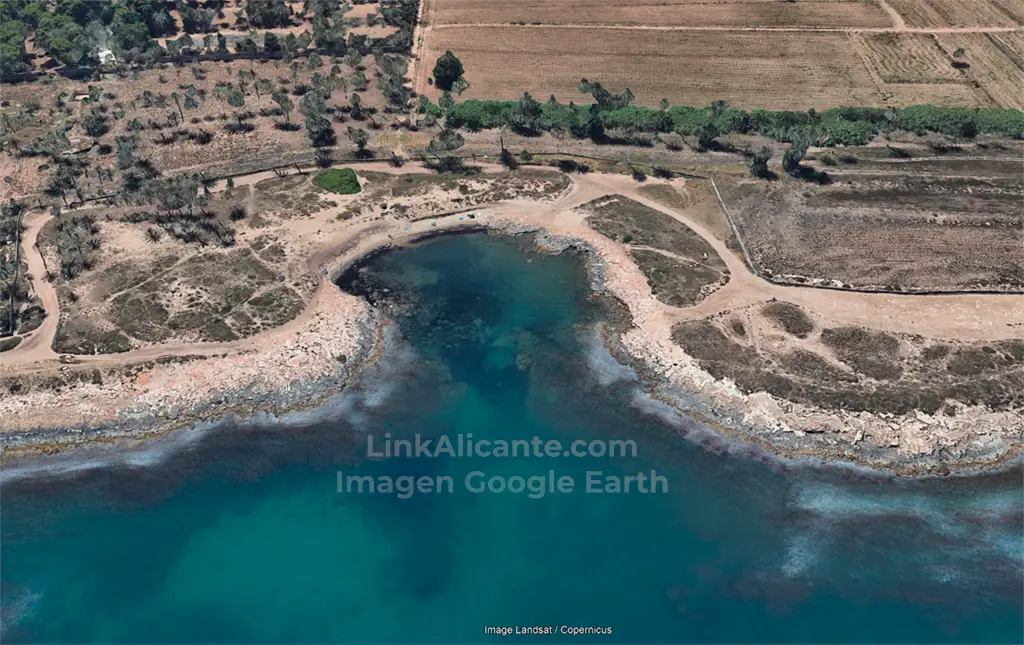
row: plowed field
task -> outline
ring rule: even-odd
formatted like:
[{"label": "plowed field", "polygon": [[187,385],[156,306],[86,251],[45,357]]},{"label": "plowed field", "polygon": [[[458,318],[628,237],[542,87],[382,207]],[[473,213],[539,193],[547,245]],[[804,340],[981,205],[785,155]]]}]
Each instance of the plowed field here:
[{"label": "plowed field", "polygon": [[520,0],[510,3],[502,3],[491,0],[435,0],[437,24],[502,24],[518,22],[572,25],[581,24],[678,26],[796,26],[819,27],[890,27],[891,22],[877,4],[864,0],[842,0],[787,2],[756,0],[743,2],[675,0]]},{"label": "plowed field", "polygon": [[654,31],[606,28],[594,29],[559,27],[503,26],[499,27],[435,27],[430,34],[424,59],[431,62],[449,48],[463,61],[470,87],[461,98],[514,99],[526,91],[543,98],[553,94],[562,102],[584,100],[577,88],[581,77],[597,80],[614,89],[631,88],[640,104],[655,106],[665,96],[674,104],[703,105],[723,98],[738,107],[776,109],[800,107],[819,109],[843,105],[880,105],[882,99],[863,62],[858,56],[848,35],[837,33]]},{"label": "plowed field", "polygon": [[1024,4],[1018,0],[887,0],[888,4],[899,13],[909,27],[1024,27]]}]

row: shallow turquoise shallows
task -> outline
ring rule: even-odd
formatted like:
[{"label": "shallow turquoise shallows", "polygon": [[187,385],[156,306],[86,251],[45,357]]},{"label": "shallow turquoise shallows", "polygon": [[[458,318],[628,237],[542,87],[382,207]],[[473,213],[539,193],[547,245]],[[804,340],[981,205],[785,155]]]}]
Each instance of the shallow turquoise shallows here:
[{"label": "shallow turquoise shallows", "polygon": [[[341,283],[384,307],[400,332],[384,360],[322,410],[315,423],[222,424],[174,453],[157,446],[109,465],[58,477],[12,480],[2,490],[2,570],[3,642],[236,643],[502,642],[486,627],[611,628],[611,635],[508,637],[519,640],[587,642],[732,643],[1020,642],[1023,633],[1021,470],[987,478],[921,482],[890,481],[835,469],[774,465],[740,452],[700,445],[707,432],[643,397],[636,381],[605,352],[593,328],[608,313],[590,296],[582,260],[569,252],[554,256],[531,252],[528,239],[470,234],[439,238],[370,259]],[[635,457],[367,457],[367,436],[383,451],[384,441],[461,435],[477,442],[520,439],[599,442],[633,439]],[[337,490],[349,476],[452,478],[452,492],[399,495]],[[476,470],[517,487],[515,476],[572,477],[573,492],[469,492],[464,478]],[[605,486],[610,477],[657,473],[668,492],[586,493],[587,471]]]}]

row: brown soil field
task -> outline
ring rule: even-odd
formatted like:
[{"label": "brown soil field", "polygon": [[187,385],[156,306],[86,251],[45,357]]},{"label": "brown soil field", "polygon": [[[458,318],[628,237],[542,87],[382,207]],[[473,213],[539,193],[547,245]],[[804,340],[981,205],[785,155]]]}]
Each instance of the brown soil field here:
[{"label": "brown soil field", "polygon": [[1017,0],[887,0],[888,4],[902,16],[909,27],[1024,27],[1024,6]]},{"label": "brown soil field", "polygon": [[942,34],[937,37],[941,47],[951,54],[959,48],[964,48],[964,61],[970,66],[964,71],[999,107],[1024,109],[1024,33],[1002,34],[973,34]]},{"label": "brown soil field", "polygon": [[[676,105],[706,105],[715,100],[726,100],[736,107],[773,109],[834,107],[844,105],[882,105],[884,100],[847,34],[835,33],[656,31],[603,28],[599,31],[566,27],[511,26],[469,27],[435,27],[428,35],[424,59],[431,62],[448,49],[457,53],[463,63],[470,86],[461,98],[513,99],[528,91],[541,98],[553,94],[562,102],[583,100],[577,88],[581,77],[597,80],[612,88],[631,87],[638,104],[656,106],[663,96]],[[439,92],[432,88],[427,93],[435,97]],[[425,65],[420,74],[430,74]]]},{"label": "brown soil field", "polygon": [[949,83],[967,83],[967,78],[953,66],[951,57],[944,51],[934,35],[910,33],[880,33],[878,34],[864,34],[863,39],[870,52],[875,68],[885,83],[919,83],[926,84]]},{"label": "brown soil field", "polygon": [[1019,161],[988,167],[980,165],[972,170],[978,174],[992,173],[989,177],[943,174],[938,160],[923,160],[921,172],[915,172],[916,161],[889,165],[890,171],[870,172],[870,164],[858,164],[858,170],[831,171],[835,183],[828,186],[811,186],[786,179],[766,188],[764,184],[744,183],[723,195],[755,265],[761,271],[787,282],[839,281],[848,286],[886,290],[1017,289],[1024,287],[1024,255],[1020,254],[1024,237],[1024,183],[1019,172]]},{"label": "brown soil field", "polygon": [[819,27],[891,27],[891,22],[885,12],[875,3],[865,0],[831,0],[791,3],[774,2],[767,0],[727,1],[683,0],[629,0],[624,2],[612,0],[524,0],[513,3],[496,3],[491,0],[433,0],[432,13],[436,24],[498,24],[518,22],[573,25],[582,24],[676,26],[796,26]]},{"label": "brown soil field", "polygon": [[982,89],[974,87],[970,84],[957,84],[945,83],[933,84],[906,83],[902,84],[885,84],[884,89],[890,95],[887,104],[893,107],[906,107],[916,105],[928,104],[952,107],[1008,107],[994,102]]}]

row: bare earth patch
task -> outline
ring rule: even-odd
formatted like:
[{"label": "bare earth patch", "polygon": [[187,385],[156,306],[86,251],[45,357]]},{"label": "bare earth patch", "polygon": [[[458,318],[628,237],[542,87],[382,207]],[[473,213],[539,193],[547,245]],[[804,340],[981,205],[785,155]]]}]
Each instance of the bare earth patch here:
[{"label": "bare earth patch", "polygon": [[1024,285],[1024,256],[1020,253],[1024,224],[1024,187],[1017,160],[1015,174],[1003,175],[1009,164],[978,165],[974,172],[991,172],[991,177],[946,175],[940,165],[955,166],[957,162],[921,159],[922,173],[915,172],[918,159],[897,163],[890,160],[885,164],[877,163],[872,167],[843,168],[831,186],[820,186],[786,180],[770,186],[745,182],[724,196],[757,270],[785,282],[819,282],[842,286],[886,290],[1021,289]]}]

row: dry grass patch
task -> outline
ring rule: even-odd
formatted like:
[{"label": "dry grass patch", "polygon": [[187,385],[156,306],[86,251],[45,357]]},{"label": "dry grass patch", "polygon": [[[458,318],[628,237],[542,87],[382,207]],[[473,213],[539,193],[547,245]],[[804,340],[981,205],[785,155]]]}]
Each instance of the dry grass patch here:
[{"label": "dry grass patch", "polygon": [[580,207],[587,215],[587,224],[610,239],[639,247],[651,247],[688,260],[701,263],[722,272],[727,272],[724,262],[711,245],[685,224],[667,215],[620,195],[613,195],[597,199]]},{"label": "dry grass patch", "polygon": [[[884,101],[847,34],[830,33],[659,31],[516,26],[460,28],[435,27],[429,35],[424,59],[433,60],[447,49],[457,52],[465,67],[470,86],[462,98],[517,99],[525,90],[540,98],[553,94],[562,102],[582,100],[577,88],[581,77],[599,80],[610,89],[630,87],[641,105],[656,106],[663,96],[678,105],[707,105],[715,100],[726,99],[735,107],[773,109],[820,109],[845,105],[884,106]],[[430,74],[430,66],[421,66],[419,74]],[[427,93],[436,99],[437,91],[432,87]],[[427,88],[424,77],[417,86]]]},{"label": "dry grass patch", "polygon": [[888,83],[966,83],[966,77],[952,66],[952,60],[940,46],[933,35],[909,33],[880,33],[876,34],[864,34],[863,38],[882,80]]},{"label": "dry grass patch", "polygon": [[431,17],[439,24],[525,23],[560,25],[571,24],[686,26],[696,27],[717,26],[808,26],[889,27],[891,21],[876,4],[862,0],[786,3],[751,0],[736,2],[712,2],[689,0],[573,0],[554,2],[547,0],[522,0],[508,4],[500,4],[487,0],[434,0]]},{"label": "dry grass patch", "polygon": [[254,206],[253,214],[259,217],[278,217],[284,219],[295,217],[306,217],[326,208],[337,206],[337,202],[330,199],[325,192],[312,183],[311,176],[307,174],[294,174],[261,181],[253,186],[253,196],[251,202]]},{"label": "dry grass patch", "polygon": [[1016,0],[888,0],[888,4],[896,10],[910,27],[1018,27],[1024,25],[1024,7]]},{"label": "dry grass patch", "polygon": [[704,299],[727,281],[729,274],[698,263],[679,260],[658,251],[630,248],[632,257],[646,277],[653,295],[660,301],[671,306],[680,307],[692,306]]},{"label": "dry grass patch", "polygon": [[[1019,252],[1023,225],[1020,206],[1024,193],[1024,182],[1015,177],[953,177],[914,172],[916,161],[898,165],[906,174],[867,173],[855,176],[849,169],[833,186],[816,186],[789,180],[766,184],[744,183],[723,195],[757,269],[786,282],[822,281],[841,286],[887,290],[1005,289],[1024,287],[1024,259]],[[972,161],[953,161],[965,173],[969,173]]]},{"label": "dry grass patch", "polygon": [[786,332],[798,338],[807,338],[815,329],[814,323],[802,308],[791,303],[779,301],[767,304],[761,309],[761,313]]},{"label": "dry grass patch", "polygon": [[19,336],[11,337],[0,339],[0,353],[12,350],[16,348],[22,341],[22,338]]},{"label": "dry grass patch", "polygon": [[631,255],[646,278],[654,296],[668,305],[680,307],[691,306],[702,300],[728,281],[729,272],[720,256],[704,239],[686,225],[671,217],[620,195],[612,195],[585,204],[579,208],[587,214],[586,221],[593,228],[610,239],[629,245]]},{"label": "dry grass patch", "polygon": [[[763,321],[753,310],[741,310],[676,325],[672,338],[716,378],[731,378],[744,392],[764,391],[786,400],[831,409],[901,414],[917,409],[932,414],[945,410],[949,400],[968,405],[984,405],[1003,410],[1023,410],[1024,402],[1024,341],[1010,340],[987,344],[931,341],[915,336],[892,334],[856,327],[826,327],[819,336],[777,338],[771,322]],[[824,326],[821,321],[813,321],[816,327]]]}]

